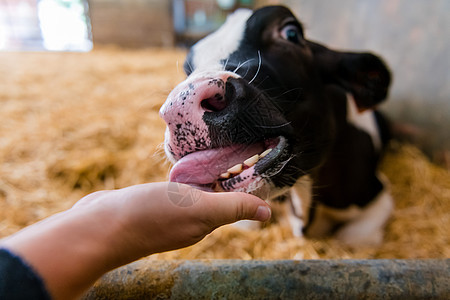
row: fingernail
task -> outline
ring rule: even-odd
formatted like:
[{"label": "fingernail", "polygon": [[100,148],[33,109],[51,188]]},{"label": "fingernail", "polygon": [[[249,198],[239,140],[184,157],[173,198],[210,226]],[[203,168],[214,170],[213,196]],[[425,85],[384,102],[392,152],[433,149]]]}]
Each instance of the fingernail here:
[{"label": "fingernail", "polygon": [[271,216],[271,210],[269,207],[265,206],[259,206],[253,219],[264,222],[269,220]]}]

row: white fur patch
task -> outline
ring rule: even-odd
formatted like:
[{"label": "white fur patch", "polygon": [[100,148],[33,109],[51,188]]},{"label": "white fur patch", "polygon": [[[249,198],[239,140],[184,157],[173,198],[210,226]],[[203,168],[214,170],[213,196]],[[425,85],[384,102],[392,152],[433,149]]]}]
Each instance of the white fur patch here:
[{"label": "white fur patch", "polygon": [[392,197],[389,191],[385,188],[377,197],[374,201],[364,208],[359,217],[341,228],[336,234],[336,238],[351,246],[358,246],[362,245],[369,246],[375,246],[381,244],[383,237],[383,229],[393,211],[394,206]]},{"label": "white fur patch", "polygon": [[336,224],[345,223],[336,233],[336,238],[350,246],[370,246],[379,245],[382,241],[384,232],[384,228],[394,208],[394,203],[390,193],[389,182],[383,174],[378,173],[377,176],[383,184],[384,188],[376,197],[374,200],[364,207],[361,208],[354,205],[346,209],[339,209],[318,205],[316,209],[314,220],[308,229],[308,236],[316,238],[321,238],[330,234]]},{"label": "white fur patch", "polygon": [[308,223],[308,217],[309,209],[311,204],[312,198],[311,189],[312,191],[312,179],[308,176],[302,176],[297,182],[290,190],[290,200],[291,208],[289,216],[289,220],[292,231],[295,236],[299,237],[303,235],[303,228],[306,223]]},{"label": "white fur patch", "polygon": [[347,121],[356,127],[367,132],[370,136],[376,150],[380,150],[382,146],[381,139],[378,131],[378,127],[376,121],[374,113],[372,110],[368,110],[361,112],[358,111],[355,101],[351,94],[347,94]]},{"label": "white fur patch", "polygon": [[165,134],[165,140],[166,142],[164,142],[164,149],[166,156],[171,163],[174,164],[176,163],[176,159],[173,156],[169,149],[168,142],[170,139],[170,132],[169,127],[166,127]]},{"label": "white fur patch", "polygon": [[205,70],[223,70],[223,67],[220,62],[227,59],[230,55],[232,53],[237,50],[243,37],[246,26],[247,19],[252,15],[252,10],[246,9],[239,9],[228,17],[225,23],[216,31],[200,41],[193,48],[192,68],[197,72],[197,70],[201,72]]}]

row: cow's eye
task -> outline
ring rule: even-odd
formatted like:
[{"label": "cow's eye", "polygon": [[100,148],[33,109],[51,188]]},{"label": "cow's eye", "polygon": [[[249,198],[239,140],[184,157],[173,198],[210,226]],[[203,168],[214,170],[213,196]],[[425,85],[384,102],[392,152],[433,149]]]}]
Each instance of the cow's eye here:
[{"label": "cow's eye", "polygon": [[281,36],[285,39],[293,43],[298,44],[299,44],[300,40],[300,39],[302,35],[298,27],[294,25],[287,25],[283,27],[281,31]]}]

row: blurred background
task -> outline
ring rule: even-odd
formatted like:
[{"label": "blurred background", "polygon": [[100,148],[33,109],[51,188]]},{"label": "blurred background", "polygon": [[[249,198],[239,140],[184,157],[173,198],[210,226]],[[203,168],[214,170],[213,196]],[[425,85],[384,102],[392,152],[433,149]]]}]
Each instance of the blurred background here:
[{"label": "blurred background", "polygon": [[388,100],[380,107],[395,124],[397,135],[406,140],[392,142],[381,165],[381,171],[389,178],[396,208],[386,230],[385,241],[381,247],[350,249],[332,239],[310,240],[293,237],[289,228],[280,218],[260,231],[250,234],[232,227],[217,230],[200,244],[174,253],[155,255],[160,259],[233,258],[239,259],[366,258],[450,258],[450,110],[450,0],[351,0],[329,1],[307,0],[6,0],[0,0],[0,149],[0,238],[50,215],[70,207],[83,196],[96,190],[120,188],[135,184],[166,180],[170,166],[165,157],[162,145],[165,126],[157,112],[172,89],[185,78],[182,66],[188,47],[223,23],[227,15],[238,8],[256,8],[269,4],[283,4],[290,7],[304,25],[307,38],[339,50],[370,51],[382,56],[393,72],[393,83]]},{"label": "blurred background", "polygon": [[12,51],[22,50],[79,51],[90,51],[94,45],[111,44],[129,48],[158,47],[182,47],[189,46],[219,26],[229,13],[240,7],[255,8],[269,4],[284,4],[290,7],[305,25],[307,37],[337,49],[368,50],[380,54],[393,70],[394,78],[389,100],[383,107],[384,111],[398,122],[398,131],[409,140],[420,146],[434,161],[450,167],[450,49],[450,1],[442,0],[429,1],[413,0],[344,0],[340,1],[290,0],[278,1],[260,0],[50,0],[0,0],[0,49]]}]

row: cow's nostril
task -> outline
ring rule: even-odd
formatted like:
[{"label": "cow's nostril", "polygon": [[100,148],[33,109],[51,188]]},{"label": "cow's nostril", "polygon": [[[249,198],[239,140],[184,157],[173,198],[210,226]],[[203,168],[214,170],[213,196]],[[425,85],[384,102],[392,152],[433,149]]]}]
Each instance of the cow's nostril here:
[{"label": "cow's nostril", "polygon": [[218,93],[210,97],[202,100],[201,103],[201,107],[206,111],[213,112],[217,112],[221,111],[227,107],[227,102],[223,94]]}]

